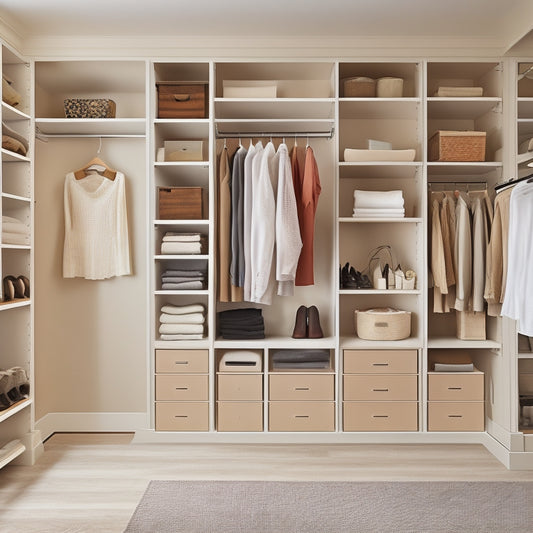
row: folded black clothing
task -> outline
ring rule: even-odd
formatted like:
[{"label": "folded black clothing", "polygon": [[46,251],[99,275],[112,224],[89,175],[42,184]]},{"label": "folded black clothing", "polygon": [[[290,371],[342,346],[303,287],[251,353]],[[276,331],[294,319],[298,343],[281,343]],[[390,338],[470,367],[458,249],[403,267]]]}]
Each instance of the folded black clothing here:
[{"label": "folded black clothing", "polygon": [[255,326],[253,327],[226,327],[222,328],[221,326],[220,330],[221,334],[230,333],[241,333],[247,334],[249,333],[264,332],[264,327],[259,327]]},{"label": "folded black clothing", "polygon": [[280,369],[284,368],[286,369],[290,368],[295,369],[325,369],[329,368],[329,361],[306,361],[297,363],[295,362],[281,362],[273,361],[273,369]]},{"label": "folded black clothing", "polygon": [[219,323],[221,327],[229,326],[230,327],[239,327],[244,326],[242,327],[251,326],[263,326],[264,322],[262,318],[260,319],[255,319],[246,321],[220,320]]},{"label": "folded black clothing", "polygon": [[264,333],[262,334],[258,333],[242,334],[235,334],[225,333],[221,335],[223,339],[231,340],[252,339],[264,339],[265,337]]},{"label": "folded black clothing", "polygon": [[257,308],[243,308],[241,309],[235,309],[218,312],[219,319],[234,318],[241,318],[245,317],[249,318],[254,317],[262,317],[262,310]]},{"label": "folded black clothing", "polygon": [[328,350],[310,349],[306,349],[302,350],[280,350],[275,352],[272,357],[272,361],[277,362],[288,362],[292,363],[316,361],[317,362],[329,362],[330,354]]}]

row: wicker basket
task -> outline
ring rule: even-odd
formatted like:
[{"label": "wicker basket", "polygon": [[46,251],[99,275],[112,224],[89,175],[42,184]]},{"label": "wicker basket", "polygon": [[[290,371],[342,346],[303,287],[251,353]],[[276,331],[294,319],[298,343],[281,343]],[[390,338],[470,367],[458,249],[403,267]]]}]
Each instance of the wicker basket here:
[{"label": "wicker basket", "polygon": [[65,118],[115,118],[116,109],[116,105],[114,101],[109,99],[85,99],[73,98],[64,100]]},{"label": "wicker basket", "polygon": [[389,308],[376,308],[365,310],[355,310],[355,322],[357,334],[359,338],[367,340],[378,340],[382,341],[393,340],[401,340],[409,337],[411,333],[411,312]]},{"label": "wicker basket", "polygon": [[366,77],[354,77],[352,78],[348,78],[344,80],[344,97],[376,97],[376,82],[374,79]]},{"label": "wicker basket", "polygon": [[428,161],[454,162],[481,162],[485,160],[486,132],[474,131],[438,131],[429,139],[428,146]]}]

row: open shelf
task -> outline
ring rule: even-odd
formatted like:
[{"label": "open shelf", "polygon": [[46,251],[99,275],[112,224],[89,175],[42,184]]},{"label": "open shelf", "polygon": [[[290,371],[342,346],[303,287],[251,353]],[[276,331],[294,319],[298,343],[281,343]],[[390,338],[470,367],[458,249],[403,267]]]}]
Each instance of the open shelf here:
[{"label": "open shelf", "polygon": [[2,101],[2,120],[8,121],[29,120],[32,118],[27,114],[14,107],[13,107],[6,103]]},{"label": "open shelf", "polygon": [[336,344],[336,339],[333,337],[327,337],[316,339],[295,339],[291,337],[277,336],[268,336],[264,339],[227,340],[220,338],[215,340],[214,345],[215,348],[225,348],[229,349],[240,348],[246,349],[251,348],[259,348],[263,349],[267,346],[273,349],[334,349]]},{"label": "open shelf", "polygon": [[470,348],[489,349],[501,349],[501,343],[493,340],[464,340],[453,337],[435,337],[428,339],[428,348],[435,349],[466,349]]},{"label": "open shelf", "polygon": [[20,154],[2,148],[1,150],[2,156],[2,161],[5,162],[30,162],[30,159],[28,157],[20,155]]},{"label": "open shelf", "polygon": [[339,113],[342,118],[359,119],[416,119],[421,101],[419,98],[411,97],[405,97],[401,98],[341,98],[339,101]]},{"label": "open shelf", "polygon": [[38,118],[35,120],[36,128],[36,135],[51,136],[105,136],[144,137],[146,134],[146,120],[143,118],[114,118],[92,119],[50,118]]},{"label": "open shelf", "polygon": [[376,218],[348,217],[340,217],[338,220],[339,223],[411,223],[418,224],[423,222],[423,218],[411,217],[391,218],[386,217],[382,218],[374,217]]},{"label": "open shelf", "polygon": [[467,119],[471,120],[476,119],[490,111],[499,109],[502,103],[502,99],[498,97],[481,97],[463,98],[441,97],[428,97],[427,102],[428,117],[432,119]]},{"label": "open shelf", "polygon": [[376,341],[366,340],[355,337],[341,337],[340,344],[341,349],[374,349],[378,350],[385,349],[418,349],[422,348],[422,340],[415,337],[393,341]]},{"label": "open shelf", "polygon": [[28,407],[32,404],[32,399],[24,399],[14,404],[8,408],[0,412],[0,422],[6,420],[17,413]]},{"label": "open shelf", "polygon": [[20,441],[16,440],[9,443],[7,445],[0,449],[0,469],[4,467],[23,453],[26,449],[25,447]]}]

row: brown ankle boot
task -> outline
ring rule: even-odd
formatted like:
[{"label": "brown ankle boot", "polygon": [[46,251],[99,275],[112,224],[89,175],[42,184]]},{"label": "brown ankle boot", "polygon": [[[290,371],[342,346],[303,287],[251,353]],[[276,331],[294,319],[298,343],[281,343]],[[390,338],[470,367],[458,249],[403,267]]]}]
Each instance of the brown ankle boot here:
[{"label": "brown ankle boot", "polygon": [[294,338],[307,338],[307,318],[308,311],[306,307],[302,305],[298,309],[296,315],[295,324],[292,336]]},{"label": "brown ankle boot", "polygon": [[308,338],[323,338],[323,333],[320,324],[319,314],[318,310],[316,306],[312,306],[308,308]]}]

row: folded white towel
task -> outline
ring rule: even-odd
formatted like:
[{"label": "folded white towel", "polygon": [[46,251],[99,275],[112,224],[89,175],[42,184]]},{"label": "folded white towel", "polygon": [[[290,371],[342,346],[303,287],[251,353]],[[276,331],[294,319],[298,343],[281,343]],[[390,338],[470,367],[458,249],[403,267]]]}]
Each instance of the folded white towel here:
[{"label": "folded white towel", "polygon": [[204,330],[204,326],[200,324],[170,324],[166,323],[160,325],[159,333],[164,334],[202,334]]},{"label": "folded white towel", "polygon": [[9,233],[15,233],[27,235],[29,234],[29,227],[22,223],[18,222],[6,222],[2,224],[2,231]]},{"label": "folded white towel", "polygon": [[353,212],[353,217],[356,218],[403,218],[405,215],[404,210],[373,210],[362,212],[356,208]]},{"label": "folded white towel", "polygon": [[160,315],[160,323],[181,324],[204,324],[205,320],[205,316],[201,313],[194,313],[179,315],[175,315],[164,313]]},{"label": "folded white towel", "polygon": [[352,211],[357,212],[363,214],[371,214],[379,212],[382,213],[400,214],[405,212],[405,208],[356,208]]},{"label": "folded white towel", "polygon": [[200,242],[162,242],[161,247],[161,254],[200,254],[202,251],[202,246]]},{"label": "folded white towel", "polygon": [[378,208],[382,209],[387,208],[403,208],[404,206],[403,192],[401,190],[383,191],[370,191],[354,190],[354,208]]},{"label": "folded white towel", "polygon": [[191,304],[187,305],[177,306],[171,304],[167,304],[161,307],[161,312],[164,313],[176,315],[180,315],[194,313],[205,313],[205,309],[204,305],[200,304]]},{"label": "folded white towel", "polygon": [[163,238],[164,241],[172,241],[174,240],[184,242],[193,242],[200,241],[201,237],[201,233],[186,233],[170,232],[166,232]]},{"label": "folded white towel", "polygon": [[196,340],[203,339],[205,335],[201,334],[163,334],[159,337],[164,341],[185,340]]},{"label": "folded white towel", "polygon": [[2,243],[7,244],[22,245],[26,245],[30,244],[30,239],[28,235],[17,233],[3,232],[2,233]]}]

